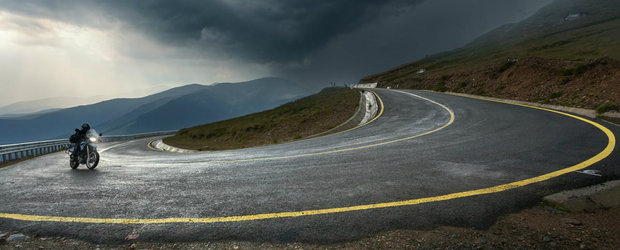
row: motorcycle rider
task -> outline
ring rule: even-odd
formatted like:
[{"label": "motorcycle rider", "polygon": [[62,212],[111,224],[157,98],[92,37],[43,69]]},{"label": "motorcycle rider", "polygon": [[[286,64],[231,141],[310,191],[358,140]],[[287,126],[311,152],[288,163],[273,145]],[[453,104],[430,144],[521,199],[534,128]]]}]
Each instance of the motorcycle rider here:
[{"label": "motorcycle rider", "polygon": [[81,130],[76,128],[75,131],[76,132],[74,135],[76,139],[75,141],[74,154],[73,152],[74,160],[78,161],[77,160],[78,156],[80,152],[80,142],[85,139],[86,139],[86,135],[89,130],[90,130],[90,126],[88,123],[84,123],[81,127],[82,128]]}]

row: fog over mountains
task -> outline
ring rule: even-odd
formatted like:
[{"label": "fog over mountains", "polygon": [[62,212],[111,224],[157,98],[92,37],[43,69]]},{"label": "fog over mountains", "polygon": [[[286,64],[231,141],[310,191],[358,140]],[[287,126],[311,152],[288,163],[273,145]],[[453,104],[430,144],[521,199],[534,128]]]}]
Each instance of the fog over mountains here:
[{"label": "fog over mountains", "polygon": [[26,101],[21,101],[0,107],[0,118],[25,116],[26,114],[41,113],[46,113],[58,110],[63,108],[67,108],[85,104],[92,104],[98,102],[97,100],[112,99],[110,98],[105,98],[101,96],[95,96],[86,98],[65,96],[67,97],[46,98]]},{"label": "fog over mountains", "polygon": [[273,108],[285,103],[312,94],[308,90],[291,81],[279,78],[264,78],[240,83],[222,83],[211,85],[190,84],[140,98],[122,98],[109,100],[90,105],[86,105],[18,117],[0,118],[0,144],[6,144],[60,138],[68,137],[75,128],[86,122],[103,134],[127,134],[156,131],[171,130],[217,121]]}]

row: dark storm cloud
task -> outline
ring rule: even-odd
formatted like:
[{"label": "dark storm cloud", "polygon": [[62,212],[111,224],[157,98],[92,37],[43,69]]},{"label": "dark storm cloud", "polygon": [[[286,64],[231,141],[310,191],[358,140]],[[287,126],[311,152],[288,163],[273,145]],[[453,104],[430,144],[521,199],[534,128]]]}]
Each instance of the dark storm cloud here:
[{"label": "dark storm cloud", "polygon": [[396,16],[393,12],[382,12],[377,15],[381,17],[365,24],[365,26],[335,38],[323,47],[312,54],[307,64],[299,66],[293,65],[281,65],[273,67],[276,74],[282,76],[301,80],[322,86],[327,86],[330,81],[349,84],[357,81],[363,77],[388,70],[399,65],[415,61],[429,55],[457,48],[465,45],[486,32],[505,24],[520,21],[535,13],[539,9],[553,0],[464,0],[460,1],[446,0],[428,0],[413,6],[402,7]]},{"label": "dark storm cloud", "polygon": [[195,46],[211,51],[218,51],[222,54],[259,63],[273,63],[302,60],[309,53],[319,48],[336,36],[355,30],[376,19],[379,12],[388,8],[396,11],[401,7],[414,4],[420,1],[342,0],[308,1],[304,0],[275,0],[259,1],[251,0],[229,1],[169,1],[165,0],[147,1],[100,1],[40,0],[38,1],[5,1],[0,3],[0,7],[28,15],[45,17],[83,25],[98,27],[115,20],[152,37],[163,43],[178,46]]},{"label": "dark storm cloud", "polygon": [[160,0],[142,1],[120,0],[99,1],[91,0],[34,0],[30,1],[14,0],[0,0],[0,9],[25,15],[49,18],[75,24],[105,29],[109,26],[120,27],[128,32],[135,32],[166,46],[180,48],[181,54],[160,54],[156,51],[141,48],[140,40],[118,38],[120,44],[117,49],[123,54],[146,61],[167,64],[172,56],[200,58],[210,62],[231,61],[226,70],[243,71],[245,66],[259,65],[274,74],[318,86],[333,81],[350,83],[368,75],[439,52],[457,48],[464,45],[488,31],[504,24],[522,20],[552,0],[367,0],[224,0],[214,1],[184,0],[176,1]]}]

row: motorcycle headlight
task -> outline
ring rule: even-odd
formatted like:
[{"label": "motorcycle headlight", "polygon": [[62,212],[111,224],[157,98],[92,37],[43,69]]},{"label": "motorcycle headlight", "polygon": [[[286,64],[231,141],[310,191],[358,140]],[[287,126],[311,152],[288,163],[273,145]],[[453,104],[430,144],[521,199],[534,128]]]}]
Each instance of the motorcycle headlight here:
[{"label": "motorcycle headlight", "polygon": [[97,138],[93,137],[92,137],[88,139],[92,142],[96,142],[97,140]]}]

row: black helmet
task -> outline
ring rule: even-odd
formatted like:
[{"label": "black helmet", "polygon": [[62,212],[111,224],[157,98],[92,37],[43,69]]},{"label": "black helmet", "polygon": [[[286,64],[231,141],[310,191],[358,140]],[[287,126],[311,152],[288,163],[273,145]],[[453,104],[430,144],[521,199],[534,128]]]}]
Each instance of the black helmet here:
[{"label": "black helmet", "polygon": [[81,125],[82,129],[86,130],[90,129],[90,125],[87,123],[85,123]]}]

